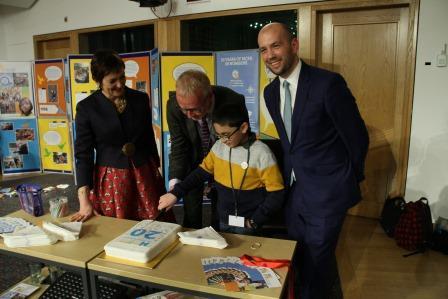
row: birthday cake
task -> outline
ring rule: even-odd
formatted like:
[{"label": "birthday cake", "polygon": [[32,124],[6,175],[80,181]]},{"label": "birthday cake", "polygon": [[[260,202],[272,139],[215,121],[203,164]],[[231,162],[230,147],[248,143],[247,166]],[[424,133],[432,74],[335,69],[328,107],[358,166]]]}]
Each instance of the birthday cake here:
[{"label": "birthday cake", "polygon": [[177,232],[181,231],[181,226],[177,224],[147,220],[143,220],[127,231],[113,240],[106,244],[104,248],[107,256],[110,256],[142,263],[146,263],[155,257],[177,239]]}]

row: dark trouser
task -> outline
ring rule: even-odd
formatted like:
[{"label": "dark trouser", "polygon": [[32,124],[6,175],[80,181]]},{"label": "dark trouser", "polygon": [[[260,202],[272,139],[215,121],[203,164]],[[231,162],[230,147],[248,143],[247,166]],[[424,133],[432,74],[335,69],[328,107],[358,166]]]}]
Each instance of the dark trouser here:
[{"label": "dark trouser", "polygon": [[345,218],[345,214],[339,214],[323,217],[302,213],[299,211],[292,212],[287,210],[288,216],[288,233],[291,238],[298,241],[298,246],[294,260],[294,264],[297,275],[295,293],[298,298],[303,299],[323,299],[330,298],[335,284],[338,280],[338,275],[335,251],[339,235]]},{"label": "dark trouser", "polygon": [[[183,226],[189,228],[193,228],[198,229],[203,227],[202,220],[203,187],[202,187],[191,190],[183,199],[184,205],[184,215]],[[214,187],[208,196],[211,200],[211,224],[217,231],[219,228],[219,220],[218,220],[216,203],[217,199],[216,189]]]}]

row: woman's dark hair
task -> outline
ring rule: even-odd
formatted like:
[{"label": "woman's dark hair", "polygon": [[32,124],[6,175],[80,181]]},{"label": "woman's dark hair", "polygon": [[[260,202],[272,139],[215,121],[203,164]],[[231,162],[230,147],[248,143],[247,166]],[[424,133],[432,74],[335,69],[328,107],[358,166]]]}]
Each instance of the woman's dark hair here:
[{"label": "woman's dark hair", "polygon": [[101,84],[104,77],[111,73],[116,73],[122,71],[125,67],[124,63],[120,56],[113,50],[106,49],[102,50],[99,50],[95,53],[91,62],[91,71],[93,80],[98,83]]},{"label": "woman's dark hair", "polygon": [[239,127],[245,122],[249,123],[248,111],[245,104],[227,103],[221,106],[214,109],[212,113],[212,122],[221,125],[226,125],[232,127]]}]

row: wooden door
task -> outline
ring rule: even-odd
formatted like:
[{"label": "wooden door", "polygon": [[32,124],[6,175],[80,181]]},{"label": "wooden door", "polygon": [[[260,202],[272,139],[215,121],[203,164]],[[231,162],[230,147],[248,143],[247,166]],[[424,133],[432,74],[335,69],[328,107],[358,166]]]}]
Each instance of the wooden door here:
[{"label": "wooden door", "polygon": [[79,53],[78,38],[77,33],[73,31],[74,32],[67,32],[52,34],[38,36],[34,36],[35,59],[56,59],[65,58],[69,54],[75,54]]},{"label": "wooden door", "polygon": [[348,212],[352,214],[369,217],[379,217],[385,198],[389,195],[404,194],[410,132],[411,100],[409,93],[412,87],[409,82],[409,64],[413,67],[414,63],[409,61],[415,56],[409,54],[410,29],[409,22],[409,6],[385,8],[357,8],[317,11],[316,16],[315,62],[320,67],[338,72],[343,75],[356,99],[362,116],[369,130],[370,144],[366,164],[366,179],[361,185],[363,196],[362,202]]}]

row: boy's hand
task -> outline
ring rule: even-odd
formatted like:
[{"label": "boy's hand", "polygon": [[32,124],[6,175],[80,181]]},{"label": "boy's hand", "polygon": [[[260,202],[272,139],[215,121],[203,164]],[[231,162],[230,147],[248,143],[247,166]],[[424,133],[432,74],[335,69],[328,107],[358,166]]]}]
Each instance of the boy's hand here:
[{"label": "boy's hand", "polygon": [[159,201],[158,210],[162,210],[164,209],[167,211],[172,208],[177,201],[177,197],[174,195],[170,193],[168,193],[160,197]]}]

